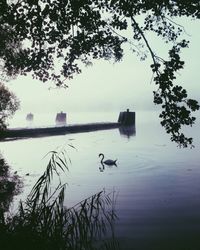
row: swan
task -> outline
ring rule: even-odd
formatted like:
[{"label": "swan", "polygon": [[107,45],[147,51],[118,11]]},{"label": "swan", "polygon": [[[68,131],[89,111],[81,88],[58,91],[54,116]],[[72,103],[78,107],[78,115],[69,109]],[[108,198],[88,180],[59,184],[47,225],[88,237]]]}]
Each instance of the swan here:
[{"label": "swan", "polygon": [[117,159],[115,160],[108,159],[104,161],[103,162],[104,158],[104,154],[100,153],[99,156],[100,157],[102,157],[101,162],[101,164],[111,165],[109,166],[113,165],[117,165],[116,164]]}]

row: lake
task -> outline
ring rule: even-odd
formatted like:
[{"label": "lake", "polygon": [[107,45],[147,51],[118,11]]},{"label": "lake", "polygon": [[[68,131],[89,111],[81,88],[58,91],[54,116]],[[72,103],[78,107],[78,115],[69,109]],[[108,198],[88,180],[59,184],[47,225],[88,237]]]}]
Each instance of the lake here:
[{"label": "lake", "polygon": [[[17,140],[4,142],[0,142],[0,151],[11,167],[13,172],[17,171],[24,181],[24,193],[16,197],[10,210],[15,211],[17,201],[24,198],[28,193],[36,180],[43,172],[48,161],[48,157],[43,157],[51,150],[61,150],[65,149],[71,160],[68,173],[63,177],[68,184],[66,191],[66,205],[71,206],[82,200],[103,189],[107,192],[115,192],[117,196],[116,201],[116,213],[118,218],[115,224],[115,234],[121,245],[121,250],[178,249],[189,249],[193,250],[200,249],[199,235],[200,231],[200,135],[199,131],[200,120],[198,119],[195,126],[186,131],[189,135],[194,137],[195,148],[179,149],[175,143],[170,142],[169,137],[159,123],[157,112],[136,112],[136,128],[128,134],[124,131],[117,129],[57,136]],[[70,123],[79,123],[99,121],[117,121],[118,113],[83,114],[70,116]],[[98,154],[103,152],[106,158],[117,159],[117,166],[102,168]],[[53,118],[47,115],[45,119],[42,115],[38,121],[42,121],[31,126],[50,125]],[[21,126],[19,120],[11,125]],[[71,148],[69,144],[76,148]]]}]

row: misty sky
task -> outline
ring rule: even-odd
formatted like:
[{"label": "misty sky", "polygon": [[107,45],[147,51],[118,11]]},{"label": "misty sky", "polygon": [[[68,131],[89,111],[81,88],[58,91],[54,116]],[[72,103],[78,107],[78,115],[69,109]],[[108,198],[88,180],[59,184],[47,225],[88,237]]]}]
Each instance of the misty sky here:
[{"label": "misty sky", "polygon": [[[83,72],[79,75],[74,76],[74,79],[68,82],[69,89],[54,89],[52,83],[43,83],[32,79],[31,76],[23,77],[19,77],[15,80],[8,82],[7,86],[17,95],[21,102],[21,108],[19,113],[23,112],[46,113],[55,113],[62,110],[66,112],[79,111],[119,111],[128,108],[136,110],[147,109],[155,109],[153,102],[153,96],[152,92],[155,87],[153,81],[151,84],[152,73],[149,66],[151,63],[150,55],[145,61],[139,61],[141,60],[126,47],[125,56],[122,62],[118,63],[109,62],[103,60],[95,61],[93,66],[83,68]],[[199,46],[200,42],[199,21],[182,21],[188,34],[185,38],[190,40],[190,48],[183,51],[182,55],[186,62],[184,70],[180,71],[180,75],[177,80],[177,84],[182,83],[182,86],[187,89],[190,97],[200,100],[200,77],[199,62],[200,54]],[[148,37],[152,48],[159,55],[166,55],[168,46],[153,37]]]}]

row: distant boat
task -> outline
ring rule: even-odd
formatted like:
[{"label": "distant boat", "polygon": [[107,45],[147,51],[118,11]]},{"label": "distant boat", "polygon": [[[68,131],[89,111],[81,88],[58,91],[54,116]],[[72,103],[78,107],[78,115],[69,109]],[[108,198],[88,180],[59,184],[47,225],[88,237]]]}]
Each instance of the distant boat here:
[{"label": "distant boat", "polygon": [[33,121],[34,117],[35,116],[31,113],[29,113],[28,115],[27,113],[26,120],[29,121]]},{"label": "distant boat", "polygon": [[57,123],[55,124],[60,126],[61,125],[65,126],[63,125],[66,125],[66,113],[63,113],[62,111],[59,113],[57,113],[55,122]]}]

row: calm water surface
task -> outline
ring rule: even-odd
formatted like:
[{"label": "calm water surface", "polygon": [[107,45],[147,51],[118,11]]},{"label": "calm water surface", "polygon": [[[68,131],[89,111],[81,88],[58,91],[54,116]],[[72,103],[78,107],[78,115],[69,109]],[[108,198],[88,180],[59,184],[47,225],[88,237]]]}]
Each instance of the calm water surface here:
[{"label": "calm water surface", "polygon": [[[68,185],[66,192],[66,204],[70,206],[104,188],[108,192],[113,190],[117,193],[116,212],[119,218],[116,222],[115,233],[121,244],[121,249],[139,249],[143,250],[154,249],[187,249],[196,250],[200,249],[200,152],[199,119],[195,127],[188,131],[195,139],[195,149],[179,149],[175,144],[170,142],[168,137],[158,122],[157,114],[149,112],[137,113],[136,130],[127,135],[117,129],[85,133],[11,141],[7,142],[0,142],[0,151],[12,167],[12,172],[17,171],[24,181],[24,193],[15,199],[23,198],[30,190],[33,184],[42,173],[45,168],[48,158],[43,158],[50,150],[60,150],[64,148],[67,152],[71,160],[70,171],[64,178]],[[104,153],[106,158],[117,159],[118,167],[105,167],[104,171],[100,171],[102,166],[98,157],[99,153]],[[115,114],[111,116],[101,114],[100,122],[104,116],[108,120],[115,121]],[[71,148],[68,144],[72,144],[76,149]],[[90,121],[95,121],[94,116]],[[27,172],[31,175],[26,176]]]}]

